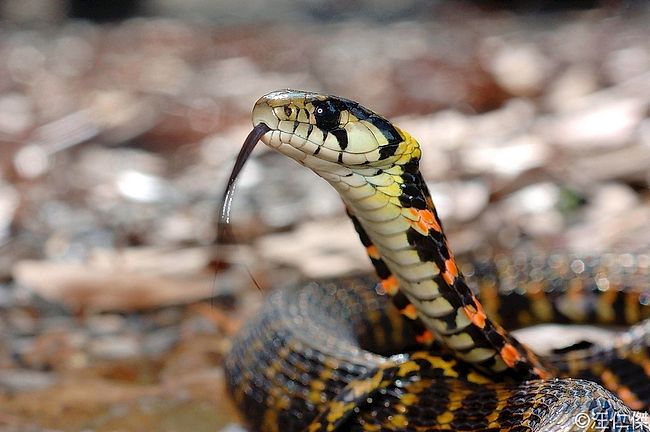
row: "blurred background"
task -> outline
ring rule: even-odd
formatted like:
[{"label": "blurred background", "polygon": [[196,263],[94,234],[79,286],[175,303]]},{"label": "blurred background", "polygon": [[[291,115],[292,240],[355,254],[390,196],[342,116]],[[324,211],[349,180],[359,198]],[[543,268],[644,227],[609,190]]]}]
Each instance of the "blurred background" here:
[{"label": "blurred background", "polygon": [[223,246],[215,254],[215,220],[222,191],[235,156],[250,128],[250,111],[256,99],[271,90],[289,87],[343,95],[387,116],[416,137],[423,147],[422,167],[457,254],[475,250],[509,252],[522,248],[559,249],[591,254],[605,253],[623,266],[650,267],[647,249],[650,239],[650,8],[647,1],[506,1],[342,1],[74,0],[1,0],[0,5],[0,431],[241,431],[242,417],[235,413],[224,392],[221,362],[232,335],[258,307],[267,289],[296,281],[369,271],[367,260],[334,192],[311,173],[260,145],[241,176],[233,210],[233,226],[240,244]]}]

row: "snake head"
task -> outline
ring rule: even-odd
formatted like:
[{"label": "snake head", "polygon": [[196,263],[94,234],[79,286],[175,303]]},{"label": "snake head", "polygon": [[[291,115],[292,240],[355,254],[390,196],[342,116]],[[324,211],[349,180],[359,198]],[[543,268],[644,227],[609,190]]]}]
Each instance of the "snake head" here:
[{"label": "snake head", "polygon": [[262,136],[262,141],[269,146],[307,166],[317,170],[332,164],[353,169],[363,167],[386,168],[396,164],[404,165],[408,162],[418,162],[420,151],[418,143],[409,135],[384,118],[353,101],[339,97],[303,91],[286,89],[272,92],[260,98],[254,106],[252,117],[255,128],[264,123],[270,130]]}]

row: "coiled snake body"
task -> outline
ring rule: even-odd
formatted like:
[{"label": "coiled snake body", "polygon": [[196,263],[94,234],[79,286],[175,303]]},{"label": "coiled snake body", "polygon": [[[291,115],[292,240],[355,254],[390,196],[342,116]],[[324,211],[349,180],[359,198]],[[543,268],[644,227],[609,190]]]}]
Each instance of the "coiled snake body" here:
[{"label": "coiled snake body", "polygon": [[[506,293],[497,288],[501,272],[490,262],[476,264],[474,277],[481,289],[472,291],[449,248],[435,208],[419,170],[420,146],[408,133],[355,102],[343,98],[284,89],[262,97],[253,108],[253,128],[239,156],[225,196],[222,219],[228,215],[234,180],[256,142],[260,140],[316,172],[338,191],[380,279],[378,284],[366,279],[344,279],[280,290],[272,294],[258,316],[237,336],[225,363],[229,389],[253,429],[267,431],[397,430],[428,431],[448,430],[489,431],[649,430],[644,413],[650,402],[650,363],[646,339],[647,263],[639,256],[632,272],[628,267],[619,287],[595,283],[609,272],[619,272],[618,266],[603,259],[581,260],[581,274],[557,271],[563,259],[529,261],[519,265],[519,287]],[[586,346],[540,358],[518,341],[491,317],[503,316],[508,327],[553,320],[633,325],[607,346]],[[513,313],[515,305],[528,306],[524,314]],[[552,289],[559,281],[568,283],[566,289]]]}]

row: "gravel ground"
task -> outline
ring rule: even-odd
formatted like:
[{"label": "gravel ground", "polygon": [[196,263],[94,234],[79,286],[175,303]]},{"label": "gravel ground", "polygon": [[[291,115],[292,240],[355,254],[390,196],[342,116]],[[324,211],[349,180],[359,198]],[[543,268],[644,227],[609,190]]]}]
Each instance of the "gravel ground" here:
[{"label": "gravel ground", "polygon": [[242,430],[223,389],[221,362],[231,337],[260,304],[265,289],[304,278],[330,277],[370,269],[336,195],[310,173],[269,150],[257,148],[242,176],[232,219],[240,245],[226,246],[218,259],[214,245],[216,208],[233,159],[250,128],[249,114],[255,99],[269,91],[290,86],[346,96],[387,115],[417,138],[423,147],[422,167],[457,254],[480,248],[504,252],[529,246],[591,253],[648,252],[650,206],[650,12],[641,8],[637,14],[616,15],[600,10],[560,15],[517,15],[464,10],[462,20],[450,10],[435,20],[381,22],[347,20],[336,24],[273,24],[213,26],[168,19],[138,19],[102,26],[79,22],[29,29],[0,27],[0,228],[0,429],[9,431]]}]

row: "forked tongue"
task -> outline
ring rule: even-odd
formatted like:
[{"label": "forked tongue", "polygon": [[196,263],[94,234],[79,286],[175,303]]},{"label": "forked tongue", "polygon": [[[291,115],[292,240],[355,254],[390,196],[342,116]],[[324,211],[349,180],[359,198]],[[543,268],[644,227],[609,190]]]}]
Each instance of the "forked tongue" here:
[{"label": "forked tongue", "polygon": [[261,123],[256,125],[246,138],[236,160],[235,164],[228,180],[226,188],[222,197],[218,226],[217,243],[222,243],[229,242],[233,240],[232,232],[229,227],[232,202],[234,195],[236,180],[240,172],[243,168],[250,154],[263,135],[271,130],[266,124]]}]

